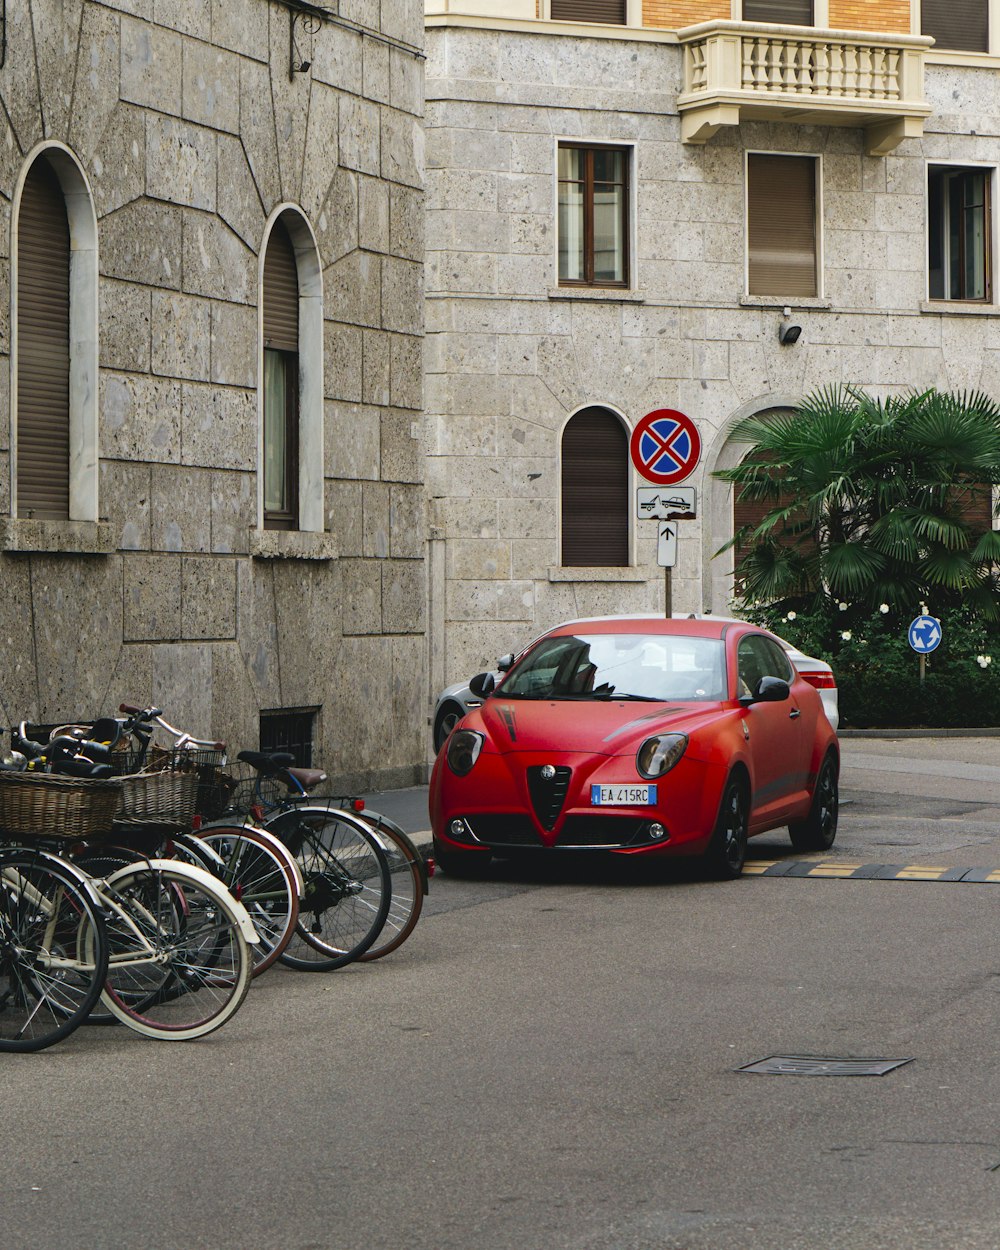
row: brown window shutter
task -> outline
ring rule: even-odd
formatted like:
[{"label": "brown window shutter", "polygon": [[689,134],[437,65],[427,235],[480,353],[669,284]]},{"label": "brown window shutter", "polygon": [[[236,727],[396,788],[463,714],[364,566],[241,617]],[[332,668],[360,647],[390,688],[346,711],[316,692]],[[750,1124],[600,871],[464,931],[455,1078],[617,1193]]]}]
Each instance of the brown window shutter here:
[{"label": "brown window shutter", "polygon": [[815,297],[818,293],[816,251],[816,163],[813,157],[783,156],[751,153],[748,158],[748,214],[749,294]]},{"label": "brown window shutter", "polygon": [[626,24],[626,0],[551,0],[551,20],[615,24]]},{"label": "brown window shutter", "polygon": [[291,352],[298,352],[298,278],[295,257],[290,237],[280,217],[274,224],[268,241],[264,264],[263,283],[263,324],[264,346]]},{"label": "brown window shutter", "polygon": [[42,156],[32,165],[23,188],[17,225],[18,267],[17,304],[17,515],[45,519],[67,519],[69,515],[69,367],[70,235],[64,196],[57,177],[48,161]]},{"label": "brown window shutter", "polygon": [[970,527],[972,541],[975,541],[993,528],[992,487],[987,483],[975,483],[968,486],[954,489],[951,494],[951,501],[957,510],[958,519]]},{"label": "brown window shutter", "polygon": [[759,22],[786,25],[814,25],[813,0],[744,0],[743,9],[743,20],[750,22]]},{"label": "brown window shutter", "polygon": [[590,407],[575,414],[566,425],[562,440],[562,566],[602,566],[620,567],[628,565],[629,510],[628,505],[628,438],[623,425],[614,414],[600,407]]},{"label": "brown window shutter", "polygon": [[[746,528],[752,532],[774,508],[788,506],[791,496],[780,495],[778,499],[756,500],[745,500],[740,497],[740,487],[734,489],[733,513],[734,535]],[[780,528],[771,535],[779,546],[795,550],[806,556],[813,548],[811,543],[803,543],[794,535],[782,532]],[[737,543],[733,550],[737,584],[740,585],[739,567],[741,562],[755,544],[755,540],[749,539],[743,543]],[[802,512],[792,516],[787,523],[792,524],[806,519],[806,514]]]},{"label": "brown window shutter", "polygon": [[961,50],[985,52],[989,51],[989,11],[988,0],[922,0],[921,24],[922,34],[934,37],[938,48],[951,50]]}]

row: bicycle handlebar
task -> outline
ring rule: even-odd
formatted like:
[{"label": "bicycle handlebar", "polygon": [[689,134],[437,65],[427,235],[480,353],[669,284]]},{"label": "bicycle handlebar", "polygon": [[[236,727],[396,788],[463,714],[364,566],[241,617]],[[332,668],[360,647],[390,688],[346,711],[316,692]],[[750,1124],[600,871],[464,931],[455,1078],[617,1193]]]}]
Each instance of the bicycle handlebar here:
[{"label": "bicycle handlebar", "polygon": [[131,704],[122,702],[118,707],[122,713],[135,717],[139,723],[150,724],[154,722],[162,729],[171,734],[180,748],[213,750],[222,752],[226,751],[226,743],[218,740],[202,740],[175,728],[163,719],[160,708],[152,707],[143,709]]}]

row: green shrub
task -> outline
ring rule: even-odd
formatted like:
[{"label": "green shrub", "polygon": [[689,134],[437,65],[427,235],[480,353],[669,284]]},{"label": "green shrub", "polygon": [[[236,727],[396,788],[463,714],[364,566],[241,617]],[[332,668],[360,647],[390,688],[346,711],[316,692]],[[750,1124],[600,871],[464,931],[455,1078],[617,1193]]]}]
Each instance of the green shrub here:
[{"label": "green shrub", "polygon": [[814,600],[737,609],[743,616],[769,628],[810,655],[829,661],[838,683],[841,724],[844,728],[889,727],[986,727],[1000,725],[1000,626],[987,622],[964,606],[941,611],[942,642],[926,659],[924,681],[920,679],[920,659],[907,642],[908,623],[922,611],[923,604],[904,614],[891,609],[872,612],[866,607],[825,599],[817,607]]}]

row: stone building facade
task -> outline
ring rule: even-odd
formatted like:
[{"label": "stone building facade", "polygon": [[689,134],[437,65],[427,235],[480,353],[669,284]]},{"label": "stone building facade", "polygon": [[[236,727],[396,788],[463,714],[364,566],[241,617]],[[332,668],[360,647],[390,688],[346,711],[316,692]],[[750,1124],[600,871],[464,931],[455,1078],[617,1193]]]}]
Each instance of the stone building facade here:
[{"label": "stone building facade", "polygon": [[[427,324],[425,381],[430,519],[432,664],[438,683],[466,678],[560,619],[605,612],[664,611],[666,577],[657,564],[655,524],[635,518],[635,472],[627,468],[626,557],[591,566],[566,558],[566,438],[577,414],[596,409],[627,438],[644,414],[667,407],[693,419],[703,440],[702,462],[687,483],[698,491],[698,519],[679,522],[679,552],[671,580],[673,611],[728,611],[733,591],[733,557],[714,555],[734,533],[734,499],[712,471],[736,463],[746,450],[730,438],[736,422],[749,414],[793,405],[818,386],[849,382],[880,392],[927,386],[1000,390],[1000,313],[995,277],[995,194],[1000,151],[1000,11],[988,0],[953,7],[985,32],[977,49],[942,45],[925,32],[919,3],[817,3],[799,24],[744,20],[741,2],[627,0],[614,21],[583,23],[551,18],[556,0],[501,5],[490,0],[427,0]],[[596,217],[618,214],[620,271],[590,283],[566,259],[589,246],[573,215],[589,193]],[[777,170],[808,168],[809,216],[793,222],[808,238],[783,238],[785,199],[767,200],[769,160]],[[581,149],[620,160],[626,192],[606,181],[596,195],[575,170]],[[784,288],[769,263],[801,260],[805,248],[809,281]],[[961,232],[971,269],[963,276],[955,232]],[[948,197],[962,185],[969,191],[965,209]]]},{"label": "stone building facade", "polygon": [[[112,712],[121,699],[158,703],[176,725],[256,749],[263,714],[301,714],[314,758],[345,786],[403,784],[420,778],[425,760],[426,660],[425,511],[421,433],[423,12],[412,0],[342,0],[338,11],[293,0],[7,0],[0,114],[0,559],[6,659],[0,691],[4,717],[53,722]],[[39,289],[31,258],[46,265],[45,231],[28,202],[53,186],[68,236],[68,450],[53,471],[68,476],[68,509],[53,518],[38,510],[25,476],[30,453],[32,362],[48,329],[29,315]],[[290,241],[293,342],[278,438],[295,507],[275,529],[262,486],[270,400],[265,392],[264,258],[278,234]]]}]

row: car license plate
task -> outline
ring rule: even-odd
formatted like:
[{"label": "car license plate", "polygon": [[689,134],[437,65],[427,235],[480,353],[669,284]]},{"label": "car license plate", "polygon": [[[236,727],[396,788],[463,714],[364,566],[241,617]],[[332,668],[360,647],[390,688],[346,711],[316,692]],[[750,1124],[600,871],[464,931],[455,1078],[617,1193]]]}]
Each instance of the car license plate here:
[{"label": "car license plate", "polygon": [[634,806],[656,805],[657,800],[657,785],[606,785],[592,784],[591,789],[591,805]]}]

